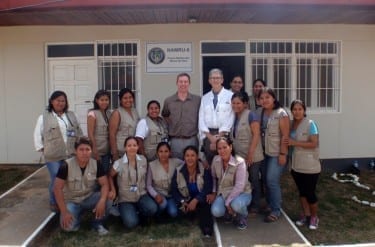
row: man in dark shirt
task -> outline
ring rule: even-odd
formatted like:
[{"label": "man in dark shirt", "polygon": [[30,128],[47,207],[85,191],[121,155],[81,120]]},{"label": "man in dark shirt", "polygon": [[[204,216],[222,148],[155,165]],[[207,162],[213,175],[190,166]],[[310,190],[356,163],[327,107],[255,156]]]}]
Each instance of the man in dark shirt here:
[{"label": "man in dark shirt", "polygon": [[[95,218],[92,223],[93,228],[101,235],[107,234],[108,230],[104,228],[102,223],[105,217],[107,211],[112,204],[106,201],[109,189],[108,182],[104,169],[97,161],[91,158],[92,144],[90,140],[86,137],[81,137],[75,144],[75,148],[76,156],[64,161],[57,174],[54,186],[54,192],[60,212],[60,224],[63,230],[68,231],[78,231],[80,224],[80,215],[83,210],[88,210],[94,212]],[[101,187],[100,191],[96,190],[98,183]]]},{"label": "man in dark shirt", "polygon": [[197,136],[198,132],[198,116],[201,98],[200,97],[189,92],[190,82],[190,76],[186,73],[182,73],[177,76],[176,86],[177,84],[177,93],[165,99],[162,111],[162,116],[167,120],[171,147],[172,156],[183,160],[183,152],[184,148],[190,145],[198,147],[199,143]]}]

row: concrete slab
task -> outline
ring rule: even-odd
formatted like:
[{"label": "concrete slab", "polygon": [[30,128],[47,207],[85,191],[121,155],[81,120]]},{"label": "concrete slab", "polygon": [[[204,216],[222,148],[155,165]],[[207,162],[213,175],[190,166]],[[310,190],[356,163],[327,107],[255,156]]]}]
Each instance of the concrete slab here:
[{"label": "concrete slab", "polygon": [[248,228],[245,230],[239,230],[231,223],[224,223],[223,219],[218,219],[217,222],[221,237],[222,246],[227,247],[267,246],[271,245],[274,246],[309,246],[295,230],[283,215],[277,222],[269,223],[263,222],[264,216],[262,215],[256,215],[258,216],[248,218]]},{"label": "concrete slab", "polygon": [[52,214],[49,209],[48,194],[49,175],[46,167],[42,167],[31,176],[23,183],[15,189],[1,198],[0,201],[0,245],[9,245],[22,246],[43,223]]}]

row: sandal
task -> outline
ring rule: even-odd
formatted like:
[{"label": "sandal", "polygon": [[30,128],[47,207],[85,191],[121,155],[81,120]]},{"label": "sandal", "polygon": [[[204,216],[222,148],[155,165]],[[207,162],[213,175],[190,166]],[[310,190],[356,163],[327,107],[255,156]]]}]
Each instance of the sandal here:
[{"label": "sandal", "polygon": [[249,216],[252,217],[256,217],[257,216],[259,212],[258,209],[254,208],[250,208],[249,212]]},{"label": "sandal", "polygon": [[270,214],[264,218],[264,222],[268,223],[275,222],[279,219],[279,216],[277,216],[271,213],[272,214]]}]

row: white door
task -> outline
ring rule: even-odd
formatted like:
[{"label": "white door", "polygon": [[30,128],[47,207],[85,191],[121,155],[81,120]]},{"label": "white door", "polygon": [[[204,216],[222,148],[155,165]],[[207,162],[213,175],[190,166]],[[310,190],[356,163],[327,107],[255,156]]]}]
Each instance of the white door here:
[{"label": "white door", "polygon": [[65,60],[58,59],[60,60],[49,60],[48,64],[49,86],[49,95],[56,90],[61,90],[65,92],[68,97],[69,109],[75,113],[83,131],[84,135],[87,135],[87,111],[94,106],[92,102],[95,94],[98,89],[97,67],[95,59],[71,59]]}]

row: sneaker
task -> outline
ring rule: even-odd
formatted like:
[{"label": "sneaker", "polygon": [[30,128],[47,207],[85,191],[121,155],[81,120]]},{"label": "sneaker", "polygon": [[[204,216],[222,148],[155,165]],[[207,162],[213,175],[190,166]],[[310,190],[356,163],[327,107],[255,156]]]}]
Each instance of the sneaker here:
[{"label": "sneaker", "polygon": [[310,217],[303,215],[301,215],[300,219],[295,222],[296,225],[298,226],[302,226],[307,225],[309,221],[308,218]]},{"label": "sneaker", "polygon": [[242,230],[246,229],[248,225],[247,224],[247,216],[239,215],[238,218],[237,228],[240,230]]},{"label": "sneaker", "polygon": [[311,217],[309,227],[310,230],[315,230],[318,228],[319,220],[319,219],[316,215],[315,217]]},{"label": "sneaker", "polygon": [[95,229],[98,233],[99,236],[103,236],[109,233],[109,231],[102,225],[100,224],[96,226]]}]

